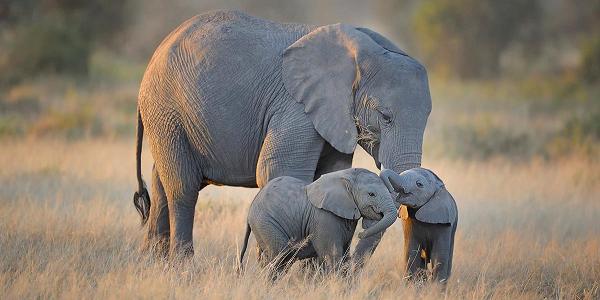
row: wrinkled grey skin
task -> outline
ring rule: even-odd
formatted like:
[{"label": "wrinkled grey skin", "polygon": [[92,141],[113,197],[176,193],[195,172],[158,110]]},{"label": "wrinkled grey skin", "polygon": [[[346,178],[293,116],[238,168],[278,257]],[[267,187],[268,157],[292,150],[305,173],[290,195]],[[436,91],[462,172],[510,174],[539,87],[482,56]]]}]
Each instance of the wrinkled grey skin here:
[{"label": "wrinkled grey skin", "polygon": [[[323,174],[351,167],[352,157],[357,143],[367,150],[377,162],[397,172],[420,165],[423,133],[431,108],[431,104],[426,71],[420,63],[405,54],[384,37],[370,30],[343,24],[316,26],[300,24],[283,24],[260,19],[235,11],[215,11],[189,19],[167,36],[154,53],[141,82],[138,104],[138,126],[137,157],[139,190],[133,197],[143,221],[148,220],[147,248],[156,245],[157,254],[193,254],[192,233],[195,206],[199,191],[209,184],[250,187],[263,187],[271,180],[280,176],[290,176],[309,183]],[[154,161],[150,199],[141,177],[141,144],[146,132]],[[373,250],[380,237],[361,240],[358,247],[365,255]]]},{"label": "wrinkled grey skin", "polygon": [[276,273],[282,271],[288,263],[298,259],[318,257],[329,270],[338,269],[348,258],[350,244],[358,221],[362,216],[364,230],[358,234],[361,239],[380,233],[393,224],[397,217],[397,211],[390,193],[378,175],[367,170],[352,168],[323,175],[316,181],[308,185],[303,181],[292,177],[284,176],[272,180],[258,193],[250,207],[248,217],[248,225],[240,256],[240,266],[242,266],[250,232],[253,231],[256,238],[262,264],[273,262]]},{"label": "wrinkled grey skin", "polygon": [[397,204],[405,205],[400,209],[400,216],[403,221],[405,244],[404,252],[406,265],[406,278],[411,279],[424,274],[423,270],[427,270],[427,263],[431,262],[433,267],[433,280],[446,284],[451,273],[454,239],[458,221],[458,215],[456,203],[440,178],[431,171],[423,168],[414,168],[398,174],[390,170],[383,170],[380,176],[390,191],[398,193],[396,200]]}]

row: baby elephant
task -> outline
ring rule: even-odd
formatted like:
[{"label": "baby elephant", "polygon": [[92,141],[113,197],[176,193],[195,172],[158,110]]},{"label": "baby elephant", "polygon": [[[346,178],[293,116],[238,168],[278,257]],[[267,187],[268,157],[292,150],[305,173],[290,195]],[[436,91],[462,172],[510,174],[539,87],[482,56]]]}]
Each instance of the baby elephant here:
[{"label": "baby elephant", "polygon": [[440,178],[430,170],[422,168],[414,168],[398,174],[390,170],[383,170],[380,175],[390,192],[394,191],[398,193],[397,202],[404,205],[399,212],[403,222],[405,245],[404,253],[406,264],[406,277],[412,279],[418,274],[424,274],[423,270],[427,270],[427,264],[431,261],[433,269],[433,279],[441,283],[446,283],[451,273],[454,240],[458,219],[458,215],[456,203]]},{"label": "baby elephant", "polygon": [[285,176],[271,180],[256,196],[250,207],[247,222],[247,228],[240,256],[240,266],[243,266],[243,258],[251,231],[253,231],[259,248],[259,258],[263,266],[267,263],[272,262],[275,277],[290,263],[297,259],[318,257],[328,270],[339,268],[347,258],[348,251],[358,220],[363,216],[363,230],[358,236],[362,239],[381,232],[393,224],[398,213],[390,193],[379,176],[367,170],[355,168],[325,174],[310,185],[296,178]]}]

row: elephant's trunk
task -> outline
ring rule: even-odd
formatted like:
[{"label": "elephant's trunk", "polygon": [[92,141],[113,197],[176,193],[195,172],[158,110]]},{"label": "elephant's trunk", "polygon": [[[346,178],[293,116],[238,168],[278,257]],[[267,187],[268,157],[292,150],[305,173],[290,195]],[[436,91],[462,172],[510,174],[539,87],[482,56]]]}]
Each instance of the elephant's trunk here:
[{"label": "elephant's trunk", "polygon": [[387,169],[384,167],[380,173],[380,177],[390,192],[390,193],[394,192],[398,192],[402,189],[401,186],[403,179],[399,174],[394,171]]},{"label": "elephant's trunk", "polygon": [[411,124],[407,124],[401,133],[390,134],[389,138],[383,139],[379,149],[378,157],[383,167],[399,173],[415,167],[420,167],[421,163],[423,134],[424,128],[413,128],[407,127]]},{"label": "elephant's trunk", "polygon": [[391,169],[399,173],[416,167],[420,167],[421,165],[421,160],[422,154],[420,153],[409,153],[403,155],[399,157],[397,163],[391,166]]},{"label": "elephant's trunk", "polygon": [[389,227],[394,223],[397,217],[397,211],[393,201],[390,197],[383,198],[387,200],[382,200],[379,204],[383,212],[383,218],[375,224],[359,234],[359,238],[363,239],[386,230]]}]

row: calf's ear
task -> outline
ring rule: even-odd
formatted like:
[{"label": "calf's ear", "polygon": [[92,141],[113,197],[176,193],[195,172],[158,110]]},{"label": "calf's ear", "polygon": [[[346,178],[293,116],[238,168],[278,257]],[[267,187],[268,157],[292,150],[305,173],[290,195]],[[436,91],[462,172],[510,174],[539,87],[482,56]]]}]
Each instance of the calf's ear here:
[{"label": "calf's ear", "polygon": [[418,220],[425,223],[438,224],[453,224],[457,218],[457,209],[456,204],[451,194],[447,191],[445,187],[440,187],[440,190],[424,205],[416,211],[415,218]]},{"label": "calf's ear", "polygon": [[327,174],[320,177],[320,178],[306,187],[307,195],[310,202],[314,206],[328,211],[342,218],[347,219],[356,220],[361,217],[360,211],[355,203],[351,190],[351,184],[350,179],[337,175],[338,171],[333,173]]}]

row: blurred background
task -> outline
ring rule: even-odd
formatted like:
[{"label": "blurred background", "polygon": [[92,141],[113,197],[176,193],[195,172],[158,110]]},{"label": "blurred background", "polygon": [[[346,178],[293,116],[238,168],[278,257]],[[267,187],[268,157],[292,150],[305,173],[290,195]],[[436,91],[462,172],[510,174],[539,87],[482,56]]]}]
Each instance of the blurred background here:
[{"label": "blurred background", "polygon": [[147,62],[160,41],[179,24],[192,16],[212,9],[236,8],[258,16],[284,22],[323,24],[342,22],[368,27],[387,36],[426,66],[429,72],[433,101],[433,110],[426,133],[425,158],[442,155],[455,158],[486,159],[500,156],[516,160],[536,158],[553,159],[571,155],[598,157],[600,131],[600,0],[504,0],[424,0],[336,0],[332,1],[308,0],[283,1],[271,0],[176,0],[172,1],[148,0],[1,0],[0,5],[0,139],[13,139],[47,137],[74,140],[91,138],[130,139],[134,132],[137,89]]}]

